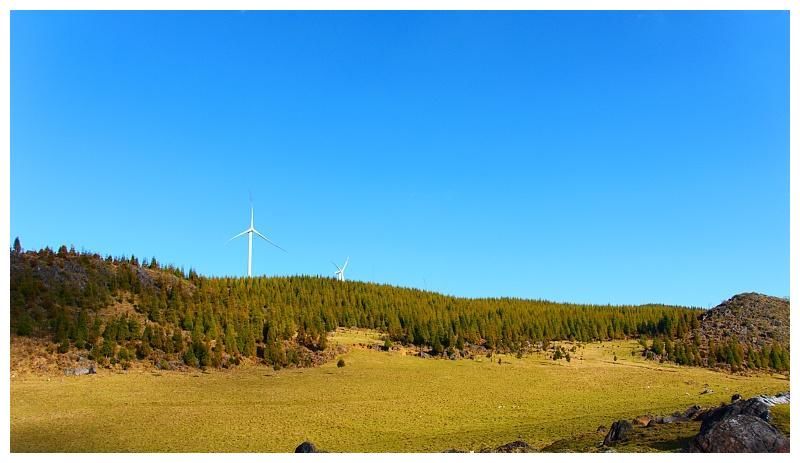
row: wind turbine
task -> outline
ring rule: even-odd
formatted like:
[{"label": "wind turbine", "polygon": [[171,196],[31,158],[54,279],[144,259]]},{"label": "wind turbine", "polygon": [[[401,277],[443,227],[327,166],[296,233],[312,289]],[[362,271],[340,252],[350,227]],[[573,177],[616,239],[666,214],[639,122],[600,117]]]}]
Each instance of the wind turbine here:
[{"label": "wind turbine", "polygon": [[285,252],[287,251],[274,243],[261,233],[254,228],[254,217],[253,208],[251,204],[251,217],[250,224],[249,228],[233,237],[228,241],[231,241],[246,234],[248,235],[248,277],[252,277],[252,252],[253,236],[254,234],[258,236],[269,243]]},{"label": "wind turbine", "polygon": [[337,269],[337,271],[333,273],[335,274],[338,281],[345,281],[344,272],[346,267],[347,267],[349,260],[349,256],[348,256],[343,266],[340,268],[337,264],[333,263],[333,264]]}]

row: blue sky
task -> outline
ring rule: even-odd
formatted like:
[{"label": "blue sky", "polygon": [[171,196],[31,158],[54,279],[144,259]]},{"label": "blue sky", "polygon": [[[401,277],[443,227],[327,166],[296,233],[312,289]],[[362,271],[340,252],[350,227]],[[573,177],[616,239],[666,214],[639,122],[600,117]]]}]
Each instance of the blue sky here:
[{"label": "blue sky", "polygon": [[149,256],[210,275],[243,275],[246,271],[247,239],[225,242],[248,226],[251,193],[257,228],[290,252],[284,254],[261,240],[254,243],[254,274],[333,274],[332,262],[350,257],[347,278],[418,287],[463,296],[510,296],[593,303],[665,302],[709,307],[738,292],[757,291],[779,296],[789,295],[789,13],[579,13],[299,13],[237,12],[97,13],[13,12],[11,20],[11,239],[19,235],[25,249],[70,244],[103,254]]}]

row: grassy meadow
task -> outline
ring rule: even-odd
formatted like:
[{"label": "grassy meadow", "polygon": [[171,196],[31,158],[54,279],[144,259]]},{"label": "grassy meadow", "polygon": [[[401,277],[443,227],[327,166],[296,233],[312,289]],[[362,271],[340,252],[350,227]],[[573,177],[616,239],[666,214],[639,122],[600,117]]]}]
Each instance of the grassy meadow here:
[{"label": "grassy meadow", "polygon": [[[436,452],[451,448],[474,450],[522,439],[538,447],[593,431],[600,425],[646,413],[665,414],[696,404],[711,406],[730,399],[733,392],[748,396],[789,390],[789,381],[784,375],[734,375],[692,367],[681,367],[646,361],[630,353],[641,349],[634,340],[588,344],[573,353],[571,362],[547,360],[542,353],[524,357],[502,356],[502,364],[484,357],[468,360],[421,359],[401,351],[385,352],[354,347],[342,356],[347,366],[338,369],[335,360],[317,368],[278,370],[256,366],[204,372],[100,371],[97,375],[74,377],[19,375],[11,379],[11,451],[19,452],[291,452],[302,441],[311,440],[324,450],[346,452]],[[377,333],[341,330],[331,337],[333,344],[379,343]]]}]

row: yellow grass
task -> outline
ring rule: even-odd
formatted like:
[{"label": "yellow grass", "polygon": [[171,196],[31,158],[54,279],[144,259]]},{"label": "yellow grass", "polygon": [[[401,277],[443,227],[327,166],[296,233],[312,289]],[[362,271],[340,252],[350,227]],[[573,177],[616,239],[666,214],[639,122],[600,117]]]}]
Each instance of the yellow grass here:
[{"label": "yellow grass", "polygon": [[[473,450],[521,439],[537,446],[593,430],[614,420],[649,413],[671,413],[696,403],[706,406],[717,405],[737,392],[746,397],[762,393],[772,394],[790,389],[786,377],[775,375],[738,376],[696,368],[661,365],[630,356],[636,342],[590,344],[574,353],[572,362],[548,360],[541,354],[520,359],[504,355],[502,365],[483,357],[475,360],[434,360],[357,348],[342,356],[348,366],[337,369],[335,361],[317,368],[274,371],[265,367],[248,367],[235,370],[187,373],[142,371],[123,373],[102,372],[95,376],[67,377],[19,376],[11,379],[11,450],[17,452],[93,452],[118,451],[161,452],[165,451],[290,452],[302,441],[311,440],[324,450],[345,452],[440,451],[450,448]],[[343,344],[379,341],[376,333],[337,332],[330,341]],[[715,392],[701,395],[706,387]]]}]

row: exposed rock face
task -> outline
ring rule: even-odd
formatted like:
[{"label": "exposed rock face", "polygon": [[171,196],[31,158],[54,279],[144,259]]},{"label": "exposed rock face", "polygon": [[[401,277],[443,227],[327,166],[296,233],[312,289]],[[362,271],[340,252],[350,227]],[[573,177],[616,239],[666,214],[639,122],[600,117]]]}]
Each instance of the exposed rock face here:
[{"label": "exposed rock face", "polygon": [[305,441],[298,446],[293,453],[320,453],[319,449],[311,442]]},{"label": "exposed rock face", "polygon": [[728,405],[710,411],[704,414],[702,418],[703,422],[699,433],[690,446],[689,450],[695,452],[789,452],[789,440],[777,429],[768,422],[770,418],[769,407],[761,398],[753,398],[744,401],[740,400]]},{"label": "exposed rock face", "polygon": [[630,432],[633,428],[633,425],[628,420],[620,420],[613,423],[609,432],[606,436],[603,442],[603,446],[610,446],[622,441],[627,440]]}]

